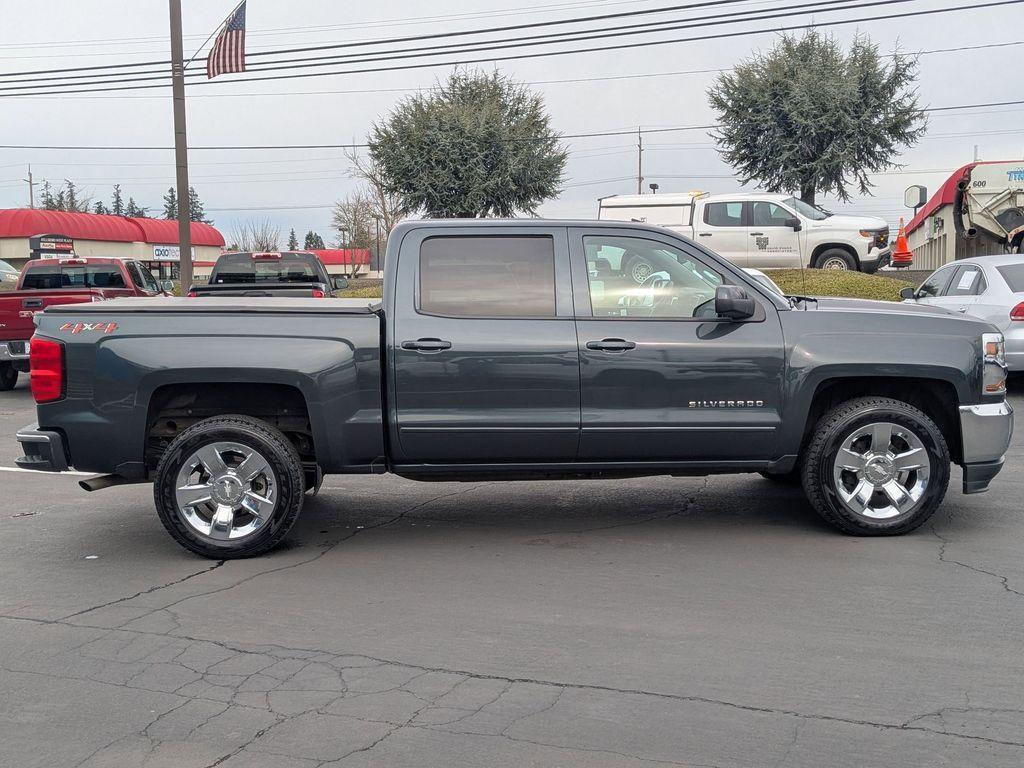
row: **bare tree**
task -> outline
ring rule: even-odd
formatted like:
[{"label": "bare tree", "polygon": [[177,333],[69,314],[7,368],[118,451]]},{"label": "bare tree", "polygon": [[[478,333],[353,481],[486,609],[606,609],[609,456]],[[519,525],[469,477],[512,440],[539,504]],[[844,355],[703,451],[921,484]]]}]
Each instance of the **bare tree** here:
[{"label": "bare tree", "polygon": [[[362,185],[353,192],[335,203],[331,225],[339,234],[337,245],[340,248],[357,248],[375,251],[377,245],[374,201],[366,185]],[[359,265],[353,264],[351,272],[354,277],[359,272]],[[383,231],[381,235],[382,243],[385,237]]]},{"label": "bare tree", "polygon": [[370,158],[361,156],[354,150],[348,150],[345,154],[351,165],[350,176],[366,183],[365,195],[369,198],[372,209],[372,216],[378,217],[381,221],[382,239],[386,240],[387,236],[405,215],[399,197],[387,191],[387,184],[382,168]]},{"label": "bare tree", "polygon": [[265,251],[278,251],[281,230],[268,219],[264,218],[245,221],[235,225],[232,231],[232,242],[239,250],[256,252]]}]

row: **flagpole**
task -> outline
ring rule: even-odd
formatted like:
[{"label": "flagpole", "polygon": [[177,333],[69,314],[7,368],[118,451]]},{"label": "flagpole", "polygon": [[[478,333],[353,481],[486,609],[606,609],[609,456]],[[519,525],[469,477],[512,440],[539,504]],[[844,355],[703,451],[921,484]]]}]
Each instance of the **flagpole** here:
[{"label": "flagpole", "polygon": [[191,241],[186,123],[182,32],[181,7],[181,0],[169,0],[170,22],[173,113],[179,238],[180,280],[182,295],[186,294],[193,283],[193,271]]}]

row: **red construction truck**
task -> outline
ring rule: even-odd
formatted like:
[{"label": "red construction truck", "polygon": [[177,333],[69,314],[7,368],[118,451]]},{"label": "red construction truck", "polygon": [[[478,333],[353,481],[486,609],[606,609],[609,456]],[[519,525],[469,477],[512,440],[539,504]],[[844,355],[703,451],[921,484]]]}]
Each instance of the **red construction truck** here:
[{"label": "red construction truck", "polygon": [[136,261],[111,258],[69,258],[65,259],[41,259],[30,261],[22,271],[14,291],[0,293],[0,392],[14,389],[20,372],[28,373],[29,357],[28,343],[34,331],[34,315],[52,305],[84,303],[129,296],[150,297],[170,294],[171,284],[160,285],[144,265]]}]

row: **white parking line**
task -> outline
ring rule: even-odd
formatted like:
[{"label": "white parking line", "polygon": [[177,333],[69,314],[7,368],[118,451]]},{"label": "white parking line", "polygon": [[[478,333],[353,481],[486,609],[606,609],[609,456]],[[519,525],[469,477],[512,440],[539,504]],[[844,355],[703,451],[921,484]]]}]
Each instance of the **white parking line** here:
[{"label": "white parking line", "polygon": [[52,476],[59,475],[82,476],[89,477],[94,475],[96,473],[79,472],[75,471],[53,472],[37,470],[25,469],[17,467],[8,467],[0,466],[0,471],[24,473],[37,474]]}]

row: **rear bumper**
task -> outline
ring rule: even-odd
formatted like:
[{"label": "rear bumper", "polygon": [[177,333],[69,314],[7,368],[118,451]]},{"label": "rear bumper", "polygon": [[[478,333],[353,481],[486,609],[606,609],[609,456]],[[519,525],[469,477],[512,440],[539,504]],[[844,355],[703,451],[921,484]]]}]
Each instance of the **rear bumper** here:
[{"label": "rear bumper", "polygon": [[0,342],[0,362],[29,361],[29,341],[18,341],[16,342]]},{"label": "rear bumper", "polygon": [[25,427],[17,432],[16,438],[21,445],[24,453],[23,457],[16,459],[15,463],[20,468],[25,469],[56,472],[67,471],[69,467],[63,438],[58,432],[39,430],[35,424]]},{"label": "rear bumper", "polygon": [[964,406],[959,407],[962,441],[963,463],[963,492],[967,494],[984,492],[991,481],[1001,469],[1011,440],[1013,425],[1013,410],[1007,402]]}]

